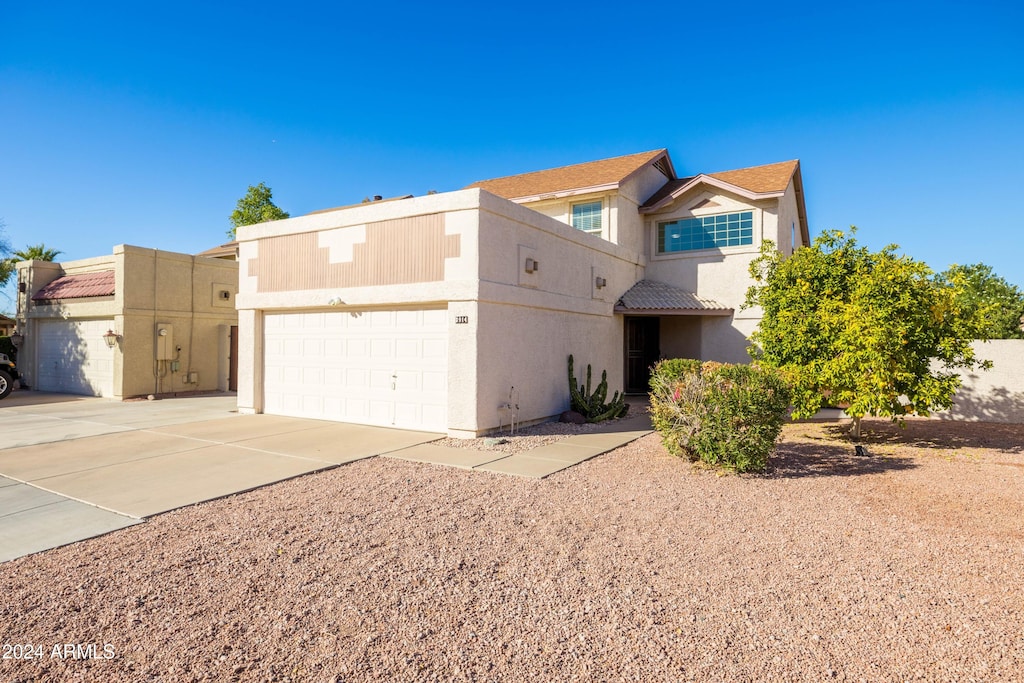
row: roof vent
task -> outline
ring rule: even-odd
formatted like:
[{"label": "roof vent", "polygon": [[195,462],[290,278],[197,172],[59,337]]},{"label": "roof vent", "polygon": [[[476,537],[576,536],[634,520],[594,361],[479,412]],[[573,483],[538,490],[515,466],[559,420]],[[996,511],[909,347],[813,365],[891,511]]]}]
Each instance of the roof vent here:
[{"label": "roof vent", "polygon": [[373,197],[373,201],[380,201],[383,199],[382,195],[374,195]]}]

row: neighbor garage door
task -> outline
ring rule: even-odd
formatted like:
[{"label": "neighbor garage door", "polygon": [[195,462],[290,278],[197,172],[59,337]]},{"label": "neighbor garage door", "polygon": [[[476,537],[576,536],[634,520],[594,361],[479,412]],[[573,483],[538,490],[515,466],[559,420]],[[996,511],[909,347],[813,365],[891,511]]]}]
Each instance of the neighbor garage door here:
[{"label": "neighbor garage door", "polygon": [[266,413],[443,432],[447,426],[447,309],[442,309],[343,311],[265,314],[264,409]]},{"label": "neighbor garage door", "polygon": [[103,338],[104,333],[113,328],[113,320],[108,319],[82,320],[39,321],[38,361],[35,385],[39,390],[109,397],[114,395],[113,379],[114,373],[114,350],[108,347]]}]

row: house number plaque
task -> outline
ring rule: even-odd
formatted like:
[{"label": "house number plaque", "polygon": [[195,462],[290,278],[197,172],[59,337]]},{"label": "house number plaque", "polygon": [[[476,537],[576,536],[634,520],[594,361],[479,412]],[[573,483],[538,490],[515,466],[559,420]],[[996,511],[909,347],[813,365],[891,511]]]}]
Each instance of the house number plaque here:
[{"label": "house number plaque", "polygon": [[465,315],[456,315],[455,318],[455,324],[468,324],[469,320],[469,316]]}]

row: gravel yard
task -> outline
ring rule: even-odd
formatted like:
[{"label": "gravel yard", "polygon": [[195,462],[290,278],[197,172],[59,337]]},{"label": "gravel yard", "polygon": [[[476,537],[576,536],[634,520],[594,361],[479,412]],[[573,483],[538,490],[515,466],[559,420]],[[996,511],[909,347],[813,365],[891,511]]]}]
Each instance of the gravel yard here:
[{"label": "gravel yard", "polygon": [[1,681],[681,681],[847,680],[1020,681],[1024,658],[1024,427],[914,420],[901,435],[884,422],[867,422],[869,458],[856,457],[828,423],[789,424],[768,476],[719,476],[668,456],[654,434],[541,481],[377,458],[155,517],[146,524],[0,565]]}]

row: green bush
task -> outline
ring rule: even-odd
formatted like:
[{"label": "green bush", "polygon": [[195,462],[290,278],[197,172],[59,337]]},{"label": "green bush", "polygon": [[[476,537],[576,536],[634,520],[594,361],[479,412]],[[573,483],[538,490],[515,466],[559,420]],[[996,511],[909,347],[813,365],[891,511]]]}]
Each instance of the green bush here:
[{"label": "green bush", "polygon": [[17,350],[10,338],[6,336],[0,336],[0,353],[6,354],[11,361],[16,362],[17,360]]},{"label": "green bush", "polygon": [[660,361],[655,367],[650,380],[652,421],[668,451],[675,455],[740,472],[763,472],[786,419],[790,400],[790,390],[783,378],[772,369],[756,365],[737,365],[681,359]]}]

